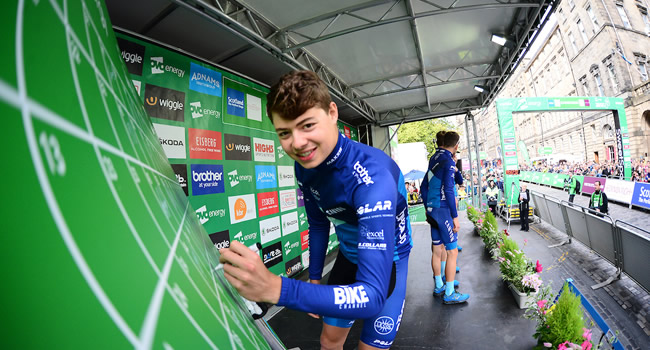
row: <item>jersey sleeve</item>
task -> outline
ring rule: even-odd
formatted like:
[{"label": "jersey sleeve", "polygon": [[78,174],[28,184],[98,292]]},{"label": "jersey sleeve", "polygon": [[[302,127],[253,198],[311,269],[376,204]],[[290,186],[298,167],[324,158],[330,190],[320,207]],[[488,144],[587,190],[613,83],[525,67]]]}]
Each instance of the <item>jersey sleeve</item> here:
[{"label": "jersey sleeve", "polygon": [[454,175],[455,181],[455,183],[459,185],[463,185],[463,180],[464,182],[462,175],[460,171],[456,171]]},{"label": "jersey sleeve", "polygon": [[330,223],[325,214],[321,211],[311,193],[301,188],[305,201],[305,209],[307,216],[309,227],[309,247],[310,255],[309,278],[313,280],[320,280],[322,277],[322,273],[324,265],[325,257],[329,239]]},{"label": "jersey sleeve", "polygon": [[458,216],[456,208],[454,189],[455,188],[454,175],[456,172],[456,168],[453,162],[447,162],[444,168],[443,180],[445,199],[449,208],[452,219]]},{"label": "jersey sleeve", "polygon": [[386,169],[379,174],[369,172],[369,176],[352,191],[351,200],[355,207],[358,220],[358,243],[357,250],[358,268],[355,283],[348,285],[317,285],[286,278],[282,278],[282,290],[278,304],[302,311],[315,313],[325,316],[349,319],[367,319],[380,312],[386,299],[389,285],[394,253],[396,224],[395,215],[398,192],[396,182]]}]

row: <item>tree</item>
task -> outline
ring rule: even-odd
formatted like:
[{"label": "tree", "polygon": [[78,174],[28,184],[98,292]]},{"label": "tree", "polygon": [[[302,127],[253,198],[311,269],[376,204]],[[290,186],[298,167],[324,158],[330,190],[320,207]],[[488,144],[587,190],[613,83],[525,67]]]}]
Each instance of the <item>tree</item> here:
[{"label": "tree", "polygon": [[435,136],[438,131],[445,130],[452,130],[456,131],[454,126],[446,118],[439,118],[437,119],[432,119],[413,122],[404,124],[399,128],[397,136],[399,143],[424,142],[427,150],[427,158],[430,158],[436,150]]}]

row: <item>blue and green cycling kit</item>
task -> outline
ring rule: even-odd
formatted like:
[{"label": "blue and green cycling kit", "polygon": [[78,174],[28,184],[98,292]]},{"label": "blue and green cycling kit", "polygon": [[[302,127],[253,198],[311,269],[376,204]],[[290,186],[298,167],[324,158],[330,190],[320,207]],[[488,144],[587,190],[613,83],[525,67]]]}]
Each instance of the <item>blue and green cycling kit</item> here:
[{"label": "blue and green cycling kit", "polygon": [[432,220],[431,231],[432,241],[434,245],[445,244],[446,250],[451,250],[457,248],[457,233],[453,231],[453,218],[458,217],[454,192],[455,182],[459,182],[457,178],[459,176],[451,152],[444,149],[438,149],[431,158],[429,162],[428,170],[422,183],[420,191],[425,202],[426,214]]},{"label": "blue and green cycling kit", "polygon": [[[349,327],[353,319],[365,319],[361,339],[366,344],[382,348],[389,348],[399,327],[405,296],[408,258],[412,245],[411,232],[404,178],[397,164],[381,150],[350,140],[340,134],[337,143],[332,153],[319,165],[312,169],[305,169],[296,162],[295,171],[298,184],[304,195],[306,212],[308,216],[310,260],[309,275],[311,280],[321,280],[329,238],[330,222],[334,225],[339,243],[339,253],[357,268],[354,280],[344,285],[317,285],[283,277],[281,294],[278,304],[302,311],[314,313],[325,316],[325,322],[334,326]],[[390,284],[392,272],[393,281],[394,287]]]}]

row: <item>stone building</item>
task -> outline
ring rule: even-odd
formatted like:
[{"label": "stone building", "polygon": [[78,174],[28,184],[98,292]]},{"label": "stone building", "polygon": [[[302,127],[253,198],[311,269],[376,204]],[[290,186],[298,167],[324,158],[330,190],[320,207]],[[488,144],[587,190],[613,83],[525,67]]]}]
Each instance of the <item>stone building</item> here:
[{"label": "stone building", "polygon": [[[570,0],[562,2],[547,24],[546,36],[536,39],[542,43],[536,53],[525,57],[497,98],[560,96],[597,96],[618,97],[624,99],[632,159],[647,157],[650,152],[650,82],[648,78],[648,70],[650,54],[650,22],[647,0],[597,0],[579,1]],[[569,160],[594,160],[599,162],[616,159],[615,132],[614,118],[611,112],[554,112],[515,114],[514,119],[518,141],[523,141],[532,159],[542,156],[540,147],[551,147],[556,156],[564,155]],[[499,135],[495,103],[485,109],[474,112],[479,140],[479,150],[486,152],[488,159],[500,159]],[[463,136],[461,146],[466,157],[466,138]],[[458,119],[461,131],[466,129],[461,115]]]}]

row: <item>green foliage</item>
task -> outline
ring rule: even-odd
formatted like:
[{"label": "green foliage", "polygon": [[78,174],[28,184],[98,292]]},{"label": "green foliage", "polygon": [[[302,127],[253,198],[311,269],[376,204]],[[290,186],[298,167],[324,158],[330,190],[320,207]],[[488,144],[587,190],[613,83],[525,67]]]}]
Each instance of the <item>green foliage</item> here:
[{"label": "green foliage", "polygon": [[497,248],[500,243],[503,239],[503,234],[498,231],[498,225],[496,217],[490,212],[486,212],[485,215],[482,228],[480,229],[479,234],[482,238],[487,249],[490,251]]},{"label": "green foliage", "polygon": [[479,212],[472,206],[468,206],[467,209],[467,213],[468,219],[475,225],[473,226],[477,226],[479,218]]},{"label": "green foliage", "polygon": [[533,289],[526,287],[522,284],[522,278],[526,275],[533,273],[533,266],[526,258],[524,252],[520,250],[516,242],[508,237],[505,237],[501,244],[499,255],[500,268],[503,280],[512,284],[521,292],[525,293],[534,292]]},{"label": "green foliage", "polygon": [[579,344],[584,341],[582,336],[585,326],[580,297],[571,292],[567,283],[565,283],[561,294],[557,302],[547,315],[545,324],[538,325],[536,336],[540,343],[549,342],[556,348],[560,344],[566,341]]},{"label": "green foliage", "polygon": [[436,150],[436,143],[434,139],[437,132],[443,130],[452,130],[457,131],[451,123],[445,119],[440,118],[438,119],[431,119],[402,124],[398,131],[398,139],[399,143],[424,142],[428,153],[427,158],[430,158]]}]

